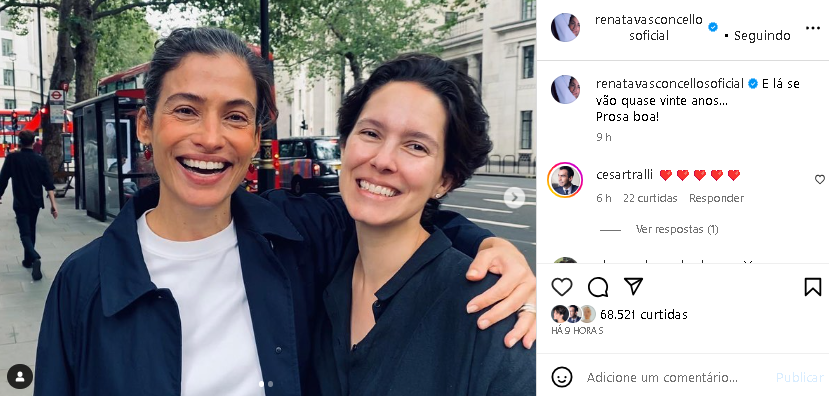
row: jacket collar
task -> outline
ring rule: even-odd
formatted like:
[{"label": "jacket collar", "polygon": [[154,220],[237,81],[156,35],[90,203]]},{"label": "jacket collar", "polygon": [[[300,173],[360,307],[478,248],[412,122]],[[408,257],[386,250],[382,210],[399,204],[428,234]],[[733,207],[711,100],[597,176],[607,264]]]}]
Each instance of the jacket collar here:
[{"label": "jacket collar", "polygon": [[386,301],[390,299],[400,291],[421,269],[425,267],[444,252],[452,247],[452,243],[445,235],[442,231],[436,228],[429,228],[430,236],[415,252],[392,278],[377,291],[374,295],[381,301]]},{"label": "jacket collar", "polygon": [[[146,211],[157,206],[159,197],[159,185],[155,184],[141,190],[129,200],[102,236],[98,261],[101,285],[103,312],[106,317],[111,317],[128,306],[146,293],[157,289],[156,285],[152,283],[149,272],[144,261],[137,231],[137,219]],[[239,188],[231,195],[231,211],[237,230],[244,229],[263,236],[280,238],[292,241],[303,241],[303,238],[284,213],[271,203],[264,199]],[[245,233],[237,233],[239,239],[244,237]]]}]

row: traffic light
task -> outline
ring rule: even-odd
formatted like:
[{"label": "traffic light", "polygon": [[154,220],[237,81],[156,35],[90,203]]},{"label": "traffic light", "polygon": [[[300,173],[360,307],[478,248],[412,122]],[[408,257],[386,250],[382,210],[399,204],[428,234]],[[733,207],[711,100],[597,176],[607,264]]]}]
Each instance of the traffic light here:
[{"label": "traffic light", "polygon": [[301,122],[300,129],[303,130],[307,130],[308,128],[308,127],[305,120],[303,119]]},{"label": "traffic light", "polygon": [[18,127],[18,114],[16,111],[12,111],[11,116],[12,131],[17,131]]}]

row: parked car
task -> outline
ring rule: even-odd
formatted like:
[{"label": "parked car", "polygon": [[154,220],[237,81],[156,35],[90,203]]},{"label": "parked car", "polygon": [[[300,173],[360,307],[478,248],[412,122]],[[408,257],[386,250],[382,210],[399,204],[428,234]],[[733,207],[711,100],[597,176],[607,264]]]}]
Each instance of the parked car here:
[{"label": "parked car", "polygon": [[341,165],[340,150],[337,137],[325,136],[316,136],[312,137],[294,137],[279,139],[279,166],[281,182],[281,188],[288,188],[297,195],[306,192],[315,192],[330,193],[339,191],[338,182]]}]

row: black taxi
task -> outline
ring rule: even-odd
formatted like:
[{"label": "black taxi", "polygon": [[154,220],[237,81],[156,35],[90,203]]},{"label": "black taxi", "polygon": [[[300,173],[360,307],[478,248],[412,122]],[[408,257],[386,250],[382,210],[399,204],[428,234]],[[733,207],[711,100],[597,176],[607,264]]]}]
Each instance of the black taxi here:
[{"label": "black taxi", "polygon": [[292,137],[279,139],[279,167],[281,183],[281,188],[288,188],[296,194],[301,194],[305,192],[314,192],[331,193],[339,191],[338,184],[340,168],[341,168],[340,149],[338,142],[338,137],[326,136],[309,136],[305,137]]}]

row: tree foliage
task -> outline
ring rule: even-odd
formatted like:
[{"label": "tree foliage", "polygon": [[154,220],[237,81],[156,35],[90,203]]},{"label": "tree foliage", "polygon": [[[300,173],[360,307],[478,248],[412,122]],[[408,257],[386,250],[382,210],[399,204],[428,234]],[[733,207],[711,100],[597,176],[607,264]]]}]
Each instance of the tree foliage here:
[{"label": "tree foliage", "polygon": [[96,34],[99,38],[99,47],[94,69],[96,82],[102,78],[150,60],[154,49],[154,44],[159,37],[157,33],[148,23],[145,18],[145,11],[134,9],[99,21],[96,26]]},{"label": "tree foliage", "polygon": [[[0,4],[0,12],[7,12],[10,17],[10,27],[20,33],[25,28],[24,23],[30,19],[36,7],[46,11],[46,17],[56,19],[58,33],[56,55],[49,84],[49,89],[60,89],[61,83],[74,81],[75,101],[80,102],[95,96],[97,92],[96,63],[102,33],[97,29],[98,23],[112,17],[114,25],[102,27],[112,32],[120,32],[118,21],[130,20],[134,22],[140,12],[150,6],[163,12],[175,4],[193,4],[199,6],[219,8],[226,0],[42,0],[38,2],[31,0],[6,0]],[[61,165],[60,138],[60,126],[47,123],[43,130],[44,154],[52,170],[56,171]]]},{"label": "tree foliage", "polygon": [[[404,51],[435,52],[441,50],[437,44],[447,33],[454,21],[444,22],[444,11],[453,11],[460,15],[474,11],[479,5],[478,1],[454,0],[274,0],[270,9],[272,50],[276,60],[291,71],[299,70],[296,66],[303,64],[311,80],[317,77],[341,78],[344,67],[355,81],[362,80],[364,72]],[[258,38],[258,8],[253,7],[245,13],[222,14],[211,13],[206,17],[213,24],[230,29],[251,40]]]}]

